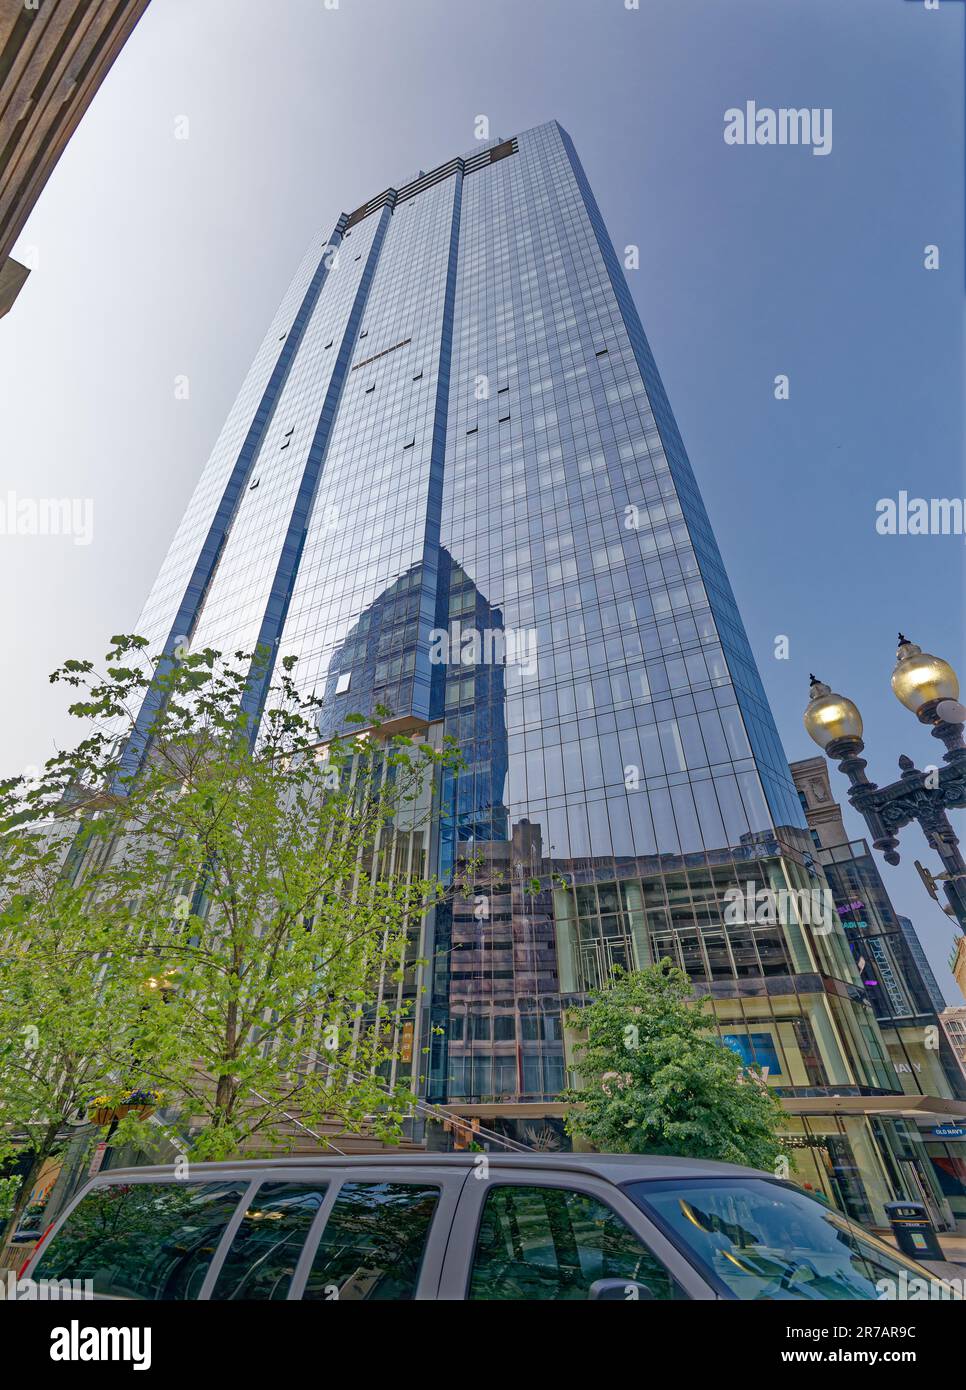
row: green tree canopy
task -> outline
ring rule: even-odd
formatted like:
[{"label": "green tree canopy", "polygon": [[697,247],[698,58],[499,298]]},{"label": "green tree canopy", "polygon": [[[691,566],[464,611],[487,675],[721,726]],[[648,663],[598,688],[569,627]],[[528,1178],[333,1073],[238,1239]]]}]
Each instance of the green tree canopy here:
[{"label": "green tree canopy", "polygon": [[[13,778],[0,789],[0,1029],[17,1064],[0,1070],[0,1138],[28,1141],[40,1162],[69,1111],[100,1097],[113,1106],[135,1097],[173,1107],[197,1130],[192,1155],[217,1158],[285,1141],[294,1117],[309,1128],[326,1121],[393,1137],[411,1100],[410,1081],[392,1062],[403,1020],[414,1004],[413,961],[422,913],[439,898],[440,886],[428,872],[427,828],[431,779],[456,762],[455,748],[384,731],[385,710],[348,719],[353,732],[320,745],[315,716],[319,701],[298,691],[290,660],[277,673],[256,732],[249,694],[258,682],[260,657],[207,650],[152,663],[141,637],[114,637],[103,675],[88,662],[70,661],[51,677],[78,692],[70,711],[84,722],[85,736],[73,749],[52,757],[37,779]],[[144,1120],[129,1113],[116,1138],[145,1139]],[[147,698],[151,726],[140,728],[135,717]]]},{"label": "green tree canopy", "polygon": [[583,1136],[599,1151],[679,1155],[742,1164],[773,1171],[782,1149],[777,1133],[783,1114],[778,1099],[767,1089],[760,1073],[747,1070],[737,1054],[714,1037],[706,1001],[693,998],[689,976],[666,959],[645,969],[617,976],[590,1005],[572,1012],[568,1021],[586,1040],[577,1044],[577,1067],[583,1084],[566,1098],[575,1104],[567,1122],[571,1134]]}]

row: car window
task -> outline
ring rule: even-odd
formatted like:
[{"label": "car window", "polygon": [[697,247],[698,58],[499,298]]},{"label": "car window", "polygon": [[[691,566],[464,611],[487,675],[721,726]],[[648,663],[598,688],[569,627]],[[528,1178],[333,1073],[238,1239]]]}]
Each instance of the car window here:
[{"label": "car window", "polygon": [[664,1266],[610,1207],[583,1192],[554,1187],[500,1185],[491,1189],[486,1198],[474,1253],[469,1299],[587,1300],[592,1284],[601,1279],[619,1279],[646,1284],[654,1300],[683,1299],[687,1296]]},{"label": "car window", "polygon": [[309,1184],[275,1182],[262,1184],[248,1205],[223,1262],[211,1294],[213,1300],[284,1300],[287,1296],[296,1265],[308,1231],[324,1197],[327,1183]]},{"label": "car window", "polygon": [[381,1183],[348,1183],[342,1187],[328,1217],[308,1277],[303,1297],[312,1300],[409,1300],[415,1297],[428,1235],[441,1190],[435,1186],[385,1182]]},{"label": "car window", "polygon": [[872,1300],[880,1298],[877,1281],[888,1280],[900,1299],[911,1277],[918,1282],[924,1271],[888,1248],[856,1231],[841,1215],[794,1187],[764,1179],[749,1178],[677,1183],[668,1181],[628,1183],[626,1190],[645,1211],[655,1216],[673,1238],[732,1295],[745,1300]]},{"label": "car window", "polygon": [[249,1184],[245,1183],[138,1182],[103,1186],[85,1196],[43,1252],[30,1276],[37,1280],[62,1279],[91,1280],[94,1293],[122,1298],[145,1300],[196,1299],[218,1243]]}]

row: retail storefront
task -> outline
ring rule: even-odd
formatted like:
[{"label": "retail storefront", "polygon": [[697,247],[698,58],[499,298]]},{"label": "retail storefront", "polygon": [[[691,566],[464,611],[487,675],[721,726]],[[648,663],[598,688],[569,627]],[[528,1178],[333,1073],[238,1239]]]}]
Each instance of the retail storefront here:
[{"label": "retail storefront", "polygon": [[[784,1097],[789,1145],[788,1179],[837,1208],[862,1225],[887,1229],[885,1203],[902,1198],[924,1202],[938,1230],[954,1230],[966,1218],[966,1141],[959,1148],[934,1136],[933,1129],[947,1120],[966,1126],[966,1103],[945,1101],[930,1097],[827,1095],[819,1097]],[[508,1106],[498,1103],[442,1107],[451,1118],[449,1124],[431,1126],[430,1148],[498,1148],[500,1138],[534,1151],[558,1151],[572,1148],[563,1126],[566,1106],[552,1103]]]},{"label": "retail storefront", "polygon": [[947,1144],[930,1137],[933,1129],[946,1121],[966,1123],[966,1103],[927,1096],[867,1096],[783,1097],[795,1162],[789,1178],[825,1197],[852,1218],[865,1224],[884,1228],[888,1225],[883,1208],[886,1201],[906,1198],[925,1203],[938,1230],[960,1229],[966,1212],[966,1169]]}]

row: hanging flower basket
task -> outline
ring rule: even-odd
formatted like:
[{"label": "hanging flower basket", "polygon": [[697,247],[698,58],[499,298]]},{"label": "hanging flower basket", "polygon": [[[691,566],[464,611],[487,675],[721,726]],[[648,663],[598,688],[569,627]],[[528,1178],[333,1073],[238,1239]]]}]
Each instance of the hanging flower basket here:
[{"label": "hanging flower basket", "polygon": [[109,1125],[116,1117],[116,1108],[108,1097],[96,1097],[91,1103],[91,1107],[88,1112],[88,1121],[97,1126]]},{"label": "hanging flower basket", "polygon": [[145,1119],[154,1112],[161,1098],[161,1091],[139,1090],[132,1093],[117,1105],[117,1116],[119,1120],[132,1113],[139,1119]]},{"label": "hanging flower basket", "polygon": [[161,1099],[161,1092],[144,1090],[137,1090],[119,1102],[114,1102],[108,1097],[95,1097],[87,1116],[91,1123],[98,1126],[104,1126],[123,1119],[129,1114],[133,1114],[140,1119],[146,1119],[153,1113]]}]

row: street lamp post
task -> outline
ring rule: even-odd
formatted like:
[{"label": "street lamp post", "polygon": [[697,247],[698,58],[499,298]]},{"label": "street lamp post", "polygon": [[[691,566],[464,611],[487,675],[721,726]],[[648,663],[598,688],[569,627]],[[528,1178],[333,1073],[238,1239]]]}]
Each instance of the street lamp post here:
[{"label": "street lamp post", "polygon": [[803,717],[807,733],[850,780],[849,802],[867,823],[874,847],[884,852],[887,863],[898,864],[898,831],[915,820],[943,863],[944,890],[950,906],[946,910],[966,932],[966,865],[946,810],[966,806],[966,743],[963,736],[966,709],[959,701],[959,683],[955,672],[946,661],[924,652],[900,633],[896,666],[891,677],[895,696],[944,744],[943,766],[920,771],[906,754],[899,757],[900,779],[882,788],[866,776],[862,718],[854,703],[811,676],[810,700]]}]

